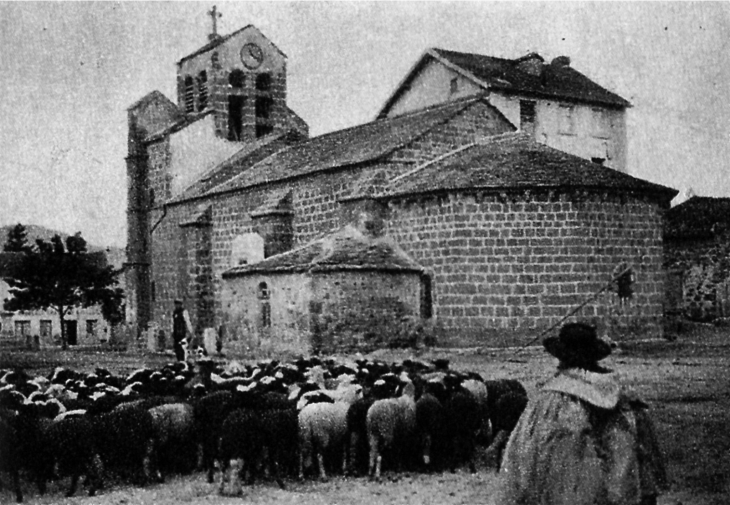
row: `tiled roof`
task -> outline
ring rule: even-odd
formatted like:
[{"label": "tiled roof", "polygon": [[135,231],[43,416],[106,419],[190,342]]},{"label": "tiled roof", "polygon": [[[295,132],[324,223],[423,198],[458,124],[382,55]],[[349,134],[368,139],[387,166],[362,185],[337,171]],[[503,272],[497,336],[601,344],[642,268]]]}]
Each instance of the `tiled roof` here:
[{"label": "tiled roof", "polygon": [[568,65],[542,64],[542,74],[534,75],[517,67],[524,58],[513,60],[493,57],[489,56],[451,51],[435,48],[433,51],[453,64],[469,72],[492,87],[509,91],[566,98],[623,107],[630,106],[630,103],[618,95],[607,90]]},{"label": "tiled roof", "polygon": [[253,210],[250,214],[253,217],[265,216],[275,214],[293,214],[293,211],[291,207],[291,189],[287,188],[270,193],[262,205]]},{"label": "tiled roof", "polygon": [[[630,107],[630,103],[618,95],[607,90],[563,62],[570,61],[566,57],[557,58],[556,64],[544,64],[544,59],[535,53],[514,60],[469,53],[465,53],[435,48],[431,48],[421,57],[380,110],[378,117],[386,117],[392,106],[401,96],[409,90],[412,82],[427,64],[434,59],[439,60],[455,68],[487,88],[499,89],[503,91],[540,97],[562,98],[571,101],[578,101],[608,105],[618,107]],[[538,67],[543,71],[538,75],[528,72],[526,66]],[[526,65],[525,60],[536,60]]]},{"label": "tiled roof", "polygon": [[202,175],[199,179],[178,196],[172,199],[168,203],[182,202],[202,196],[212,189],[228,181],[267,157],[273,153],[304,138],[297,132],[291,131],[268,135],[251,143],[242,144],[242,148],[231,157]]},{"label": "tiled roof", "polygon": [[575,187],[626,190],[658,194],[668,199],[676,195],[676,190],[642,180],[538,143],[525,133],[506,133],[456,150],[392,180],[384,196],[392,196],[435,192],[457,189],[477,189],[550,188]]},{"label": "tiled roof", "polygon": [[730,198],[708,197],[694,196],[684,202],[670,209],[667,213],[665,219],[664,238],[671,240],[687,240],[710,239],[720,234],[730,231]]},{"label": "tiled roof", "polygon": [[461,100],[450,102],[393,118],[383,119],[316,137],[281,150],[256,164],[250,169],[243,172],[237,177],[211,190],[209,194],[230,191],[286,179],[334,168],[376,160],[417,138],[435,126],[446,121],[478,101],[483,100],[482,95]]},{"label": "tiled roof", "polygon": [[[183,62],[213,49],[221,45],[228,40],[243,31],[249,28],[254,28],[258,30],[254,25],[249,24],[225,36],[220,36],[209,42],[192,53],[185,56],[178,61],[178,65],[182,64]],[[285,53],[269,40],[273,47],[281,54],[286,57]]]},{"label": "tiled roof", "polygon": [[144,142],[149,143],[163,138],[171,134],[181,130],[196,122],[210,114],[214,113],[214,109],[207,109],[201,112],[187,114],[177,121],[166,127],[145,137]]},{"label": "tiled roof", "polygon": [[387,237],[370,238],[349,226],[297,249],[273,256],[254,264],[236,267],[223,273],[224,278],[260,273],[292,273],[352,270],[422,272],[423,268],[411,259]]}]

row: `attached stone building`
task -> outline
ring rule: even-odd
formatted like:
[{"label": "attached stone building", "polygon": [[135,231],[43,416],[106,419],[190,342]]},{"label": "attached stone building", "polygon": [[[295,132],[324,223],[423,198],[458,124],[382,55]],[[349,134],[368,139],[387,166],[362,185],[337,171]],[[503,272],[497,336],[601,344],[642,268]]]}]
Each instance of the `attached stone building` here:
[{"label": "attached stone building", "polygon": [[[385,237],[400,248],[421,268],[417,311],[413,303],[417,294],[395,290],[411,313],[432,314],[443,332],[442,343],[512,344],[522,342],[553,323],[620,272],[632,266],[631,288],[619,299],[605,295],[579,313],[613,329],[660,332],[661,296],[663,292],[661,219],[676,191],[642,181],[597,163],[552,149],[535,141],[535,129],[514,123],[500,108],[501,98],[488,89],[406,111],[387,109],[376,121],[309,139],[306,125],[285,105],[285,91],[278,90],[264,121],[259,121],[256,108],[242,109],[241,135],[230,136],[232,120],[237,126],[237,96],[255,104],[261,90],[237,85],[241,73],[245,82],[258,82],[260,73],[271,73],[275,82],[285,83],[285,56],[252,26],[228,36],[215,39],[179,63],[179,83],[206,65],[206,82],[219,82],[217,91],[205,90],[205,108],[199,109],[201,90],[179,94],[177,106],[155,91],[130,108],[128,291],[129,320],[144,326],[152,324],[168,329],[173,299],[184,298],[198,332],[213,326],[234,333],[261,318],[242,309],[261,282],[266,282],[271,304],[271,328],[280,323],[291,327],[292,315],[277,322],[273,301],[280,295],[311,323],[311,307],[278,291],[290,282],[258,280],[258,266],[275,265],[347,225]],[[588,98],[600,87],[572,69],[550,96],[580,104],[598,104]],[[385,270],[372,276],[374,286],[385,274]],[[233,292],[247,293],[234,303]],[[258,123],[272,125],[271,129],[255,128]]]},{"label": "attached stone building", "polygon": [[664,233],[666,256],[665,266],[668,274],[667,291],[667,313],[681,316],[696,321],[711,321],[716,319],[730,317],[730,198],[699,197],[695,196],[671,209],[667,214]]},{"label": "attached stone building", "polygon": [[387,345],[408,327],[407,321],[419,318],[428,307],[423,306],[426,287],[423,283],[424,269],[407,256],[391,239],[347,226],[337,232],[290,251],[275,255],[259,262],[233,268],[223,273],[224,284],[222,294],[224,326],[229,347],[244,349],[268,347],[273,350],[306,353],[311,350],[324,351],[339,349],[362,350]]}]

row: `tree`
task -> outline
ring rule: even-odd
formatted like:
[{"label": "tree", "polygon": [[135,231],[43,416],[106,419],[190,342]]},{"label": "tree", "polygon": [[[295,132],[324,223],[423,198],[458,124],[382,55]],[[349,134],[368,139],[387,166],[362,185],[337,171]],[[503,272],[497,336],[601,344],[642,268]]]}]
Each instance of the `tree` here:
[{"label": "tree", "polygon": [[[36,248],[22,249],[17,260],[5,275],[10,288],[11,297],[5,301],[4,308],[11,311],[53,309],[57,311],[61,320],[74,308],[100,305],[103,317],[112,324],[120,322],[122,318],[123,291],[116,286],[119,272],[107,263],[105,254],[88,252],[85,240],[78,234],[66,238],[65,243],[59,235],[54,235],[49,242],[42,239],[36,240]],[[9,235],[5,247],[16,247],[23,242],[18,240],[19,234],[14,235],[12,243]],[[65,325],[61,323],[62,343],[64,350],[67,345],[66,330]]]},{"label": "tree", "polygon": [[19,223],[12,228],[11,228],[7,235],[7,240],[3,247],[3,252],[20,253],[29,253],[33,251],[33,247],[28,242],[27,235],[27,231],[24,225]]}]

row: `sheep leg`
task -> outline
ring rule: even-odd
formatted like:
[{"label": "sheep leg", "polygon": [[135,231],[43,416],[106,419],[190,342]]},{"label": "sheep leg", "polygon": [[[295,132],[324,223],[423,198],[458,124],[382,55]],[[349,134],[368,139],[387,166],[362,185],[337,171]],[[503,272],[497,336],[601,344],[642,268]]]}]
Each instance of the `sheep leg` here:
[{"label": "sheep leg", "polygon": [[327,478],[324,463],[324,458],[323,454],[321,450],[317,450],[316,452],[318,465],[319,468],[320,478],[322,481],[326,481]]},{"label": "sheep leg", "polygon": [[16,497],[16,503],[23,503],[23,496],[21,487],[20,482],[19,471],[20,470],[16,469],[12,471],[13,487],[15,491]]},{"label": "sheep leg", "polygon": [[[279,454],[277,453],[271,462],[273,473],[274,471],[274,476],[277,483],[282,490],[286,488],[282,480],[280,472],[279,463]],[[271,450],[270,452],[270,458],[271,456]]]},{"label": "sheep leg", "polygon": [[97,490],[103,488],[103,481],[102,477],[103,469],[103,465],[101,459],[98,454],[94,454],[93,458],[87,467],[87,481],[90,482],[89,496],[94,496]]},{"label": "sheep leg", "polygon": [[228,477],[228,470],[229,462],[227,458],[222,458],[224,459],[219,459],[219,466],[221,473],[219,489],[219,494],[223,496],[225,488],[225,483]]},{"label": "sheep leg", "polygon": [[65,496],[68,497],[72,497],[75,493],[77,486],[79,478],[79,475],[76,473],[74,473],[71,478],[71,481],[70,486]]}]

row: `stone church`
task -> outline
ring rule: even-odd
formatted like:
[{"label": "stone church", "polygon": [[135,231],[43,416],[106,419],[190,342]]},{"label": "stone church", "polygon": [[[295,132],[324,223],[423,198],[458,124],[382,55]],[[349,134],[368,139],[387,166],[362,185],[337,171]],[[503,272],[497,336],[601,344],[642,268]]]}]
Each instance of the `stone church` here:
[{"label": "stone church", "polygon": [[664,275],[662,269],[662,219],[677,191],[627,175],[625,113],[630,104],[571,67],[569,57],[558,57],[548,63],[536,53],[512,60],[429,48],[396,88],[372,122],[310,138],[307,123],[287,106],[287,55],[251,24],[228,35],[210,34],[208,44],[177,62],[177,103],[155,90],[128,108],[128,321],[141,329],[154,326],[169,332],[173,300],[182,297],[198,333],[210,328],[225,334],[226,346],[243,350],[256,347],[303,352],[386,344],[408,332],[414,321],[430,321],[442,345],[513,345],[526,342],[580,306],[574,316],[591,320],[616,338],[661,334]]}]

